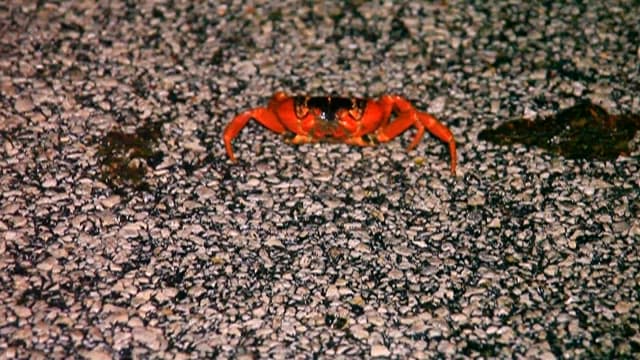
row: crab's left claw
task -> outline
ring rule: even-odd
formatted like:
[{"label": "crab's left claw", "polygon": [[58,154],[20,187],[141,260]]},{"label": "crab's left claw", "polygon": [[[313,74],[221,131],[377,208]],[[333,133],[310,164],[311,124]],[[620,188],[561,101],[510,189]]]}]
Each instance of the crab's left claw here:
[{"label": "crab's left claw", "polygon": [[254,119],[261,124],[270,130],[279,134],[285,133],[285,128],[274,113],[268,108],[261,107],[250,110],[240,114],[233,119],[227,126],[224,131],[223,136],[225,146],[227,154],[232,162],[237,161],[232,148],[231,142],[247,124],[249,120]]},{"label": "crab's left claw", "polygon": [[416,147],[422,139],[425,129],[442,141],[448,144],[451,160],[451,172],[455,177],[457,162],[456,143],[453,135],[450,130],[433,116],[425,112],[419,112],[405,99],[396,95],[383,95],[380,100],[379,103],[383,110],[383,118],[388,119],[394,109],[399,113],[393,122],[385,122],[376,134],[378,141],[385,142],[395,138],[407,129],[412,126],[416,127],[416,132],[412,141],[406,150],[409,151]]},{"label": "crab's left claw", "polygon": [[422,112],[418,112],[417,114],[420,121],[429,132],[438,138],[442,141],[448,144],[450,156],[451,168],[451,173],[455,176],[456,172],[457,162],[457,156],[456,145],[454,137],[450,130],[436,119],[436,118],[427,113]]}]

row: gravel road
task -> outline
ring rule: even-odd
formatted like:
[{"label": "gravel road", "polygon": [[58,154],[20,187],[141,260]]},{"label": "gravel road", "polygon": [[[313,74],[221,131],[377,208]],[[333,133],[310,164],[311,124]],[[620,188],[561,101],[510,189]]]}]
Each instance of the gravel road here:
[{"label": "gravel road", "polygon": [[[279,359],[363,357],[406,358],[634,358],[640,351],[640,150],[612,161],[570,160],[535,148],[498,146],[478,140],[478,132],[516,118],[536,120],[587,99],[614,113],[640,113],[640,8],[636,1],[544,1],[318,2],[224,1],[113,1],[12,1],[0,5],[0,358],[275,358]],[[401,94],[448,126],[457,139],[459,169],[455,177],[450,174],[447,146],[428,134],[414,151],[406,152],[413,130],[382,146],[366,148],[324,143],[293,146],[252,121],[233,142],[238,164],[227,161],[221,131],[238,112],[265,104],[274,91],[298,94],[376,97],[388,93]]]}]

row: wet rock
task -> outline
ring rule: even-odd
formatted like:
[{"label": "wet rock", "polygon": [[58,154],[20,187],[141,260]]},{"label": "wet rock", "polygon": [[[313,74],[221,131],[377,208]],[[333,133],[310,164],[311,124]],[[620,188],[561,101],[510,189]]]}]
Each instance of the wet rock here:
[{"label": "wet rock", "polygon": [[483,130],[479,135],[479,139],[492,142],[501,145],[511,145],[519,143],[529,146],[537,146],[568,158],[576,158],[610,160],[630,153],[629,142],[640,128],[640,115],[633,114],[611,115],[603,108],[589,102],[584,102],[561,111],[553,117],[535,120],[529,119],[510,121],[505,123],[494,129]]}]

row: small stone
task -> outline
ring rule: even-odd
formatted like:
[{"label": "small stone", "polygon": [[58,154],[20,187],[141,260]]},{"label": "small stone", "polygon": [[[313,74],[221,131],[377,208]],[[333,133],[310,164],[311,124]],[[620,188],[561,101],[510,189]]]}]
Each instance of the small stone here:
[{"label": "small stone", "polygon": [[202,153],[206,152],[206,148],[200,144],[201,143],[197,140],[193,140],[195,141],[189,141],[184,143],[184,148],[188,150],[192,151],[196,153]]},{"label": "small stone", "polygon": [[176,163],[175,159],[169,156],[165,156],[160,164],[158,164],[154,169],[158,172],[172,168]]},{"label": "small stone", "polygon": [[95,360],[108,360],[112,358],[112,357],[110,353],[106,351],[97,349],[93,349],[95,350],[80,352],[83,357],[83,358]]},{"label": "small stone", "polygon": [[431,113],[432,114],[436,114],[441,113],[444,109],[446,105],[446,100],[447,100],[446,96],[439,96],[432,100],[429,105],[427,112]]},{"label": "small stone", "polygon": [[366,303],[365,302],[361,295],[355,295],[351,301],[351,304],[361,306],[362,306]]},{"label": "small stone", "polygon": [[331,285],[327,288],[325,296],[328,298],[338,298],[339,296],[339,292],[336,286],[335,285]]},{"label": "small stone", "polygon": [[21,216],[14,216],[12,219],[13,224],[15,228],[21,228],[27,225],[27,224],[29,220],[28,218]]},{"label": "small stone", "polygon": [[330,181],[333,177],[333,173],[331,172],[325,171],[315,176],[315,179],[322,182],[326,182]]},{"label": "small stone", "polygon": [[198,196],[199,200],[204,200],[211,199],[215,198],[216,192],[212,189],[208,187],[204,186],[202,186],[197,189],[196,188],[196,193]]},{"label": "small stone", "polygon": [[140,231],[142,228],[140,224],[136,222],[137,223],[129,223],[125,225],[120,229],[119,234],[121,236],[125,238],[133,238],[138,236]]},{"label": "small stone", "polygon": [[14,312],[18,318],[27,318],[31,316],[32,315],[32,311],[27,307],[18,305],[18,306],[13,307]]},{"label": "small stone", "polygon": [[466,315],[463,313],[456,313],[451,315],[451,318],[454,322],[459,323],[466,323],[468,319],[467,315]]},{"label": "small stone", "polygon": [[512,328],[508,326],[503,326],[498,330],[497,334],[501,335],[497,341],[503,344],[510,344],[516,336]]},{"label": "small stone", "polygon": [[109,209],[112,208],[119,203],[120,203],[121,199],[122,198],[118,195],[113,195],[101,200],[101,203],[104,207]]},{"label": "small stone", "polygon": [[272,247],[277,247],[284,248],[284,246],[280,240],[279,240],[274,236],[270,236],[265,243],[265,245]]},{"label": "small stone", "polygon": [[385,325],[385,322],[383,318],[381,317],[376,313],[372,313],[367,315],[367,321],[372,324],[376,326],[381,327]]},{"label": "small stone", "polygon": [[589,197],[593,196],[595,192],[595,188],[593,186],[587,185],[588,186],[584,186],[582,190],[585,195]]},{"label": "small stone", "polygon": [[127,312],[125,311],[127,310],[118,310],[120,311],[115,311],[109,315],[106,319],[108,323],[115,324],[125,324],[129,321],[129,317]]},{"label": "small stone", "polygon": [[53,188],[57,186],[57,182],[55,178],[49,178],[42,183],[42,187],[46,189],[48,189]]},{"label": "small stone", "polygon": [[49,256],[51,257],[48,257],[37,265],[37,268],[42,271],[46,272],[50,271],[55,267],[59,264],[58,263],[54,256]]},{"label": "small stone", "polygon": [[10,141],[5,141],[4,145],[4,149],[8,157],[13,157],[19,153],[19,152],[18,148],[14,146],[14,144]]},{"label": "small stone", "polygon": [[600,214],[596,216],[596,221],[600,223],[606,224],[610,224],[612,221],[612,219],[610,215],[608,214]]},{"label": "small stone", "polygon": [[558,358],[552,353],[553,352],[548,351],[544,351],[539,355],[539,359],[544,360],[554,360]]},{"label": "small stone", "polygon": [[4,95],[12,96],[15,95],[15,89],[11,81],[7,79],[3,79],[0,83],[0,92],[5,94]]},{"label": "small stone", "polygon": [[22,113],[30,111],[34,108],[34,104],[32,100],[29,96],[23,96],[25,97],[18,98],[15,103],[15,110],[20,113]]},{"label": "small stone", "polygon": [[356,324],[352,325],[349,329],[352,335],[356,338],[360,340],[365,340],[369,338],[369,332],[365,330],[362,325]]},{"label": "small stone", "polygon": [[492,100],[490,106],[490,112],[494,114],[496,114],[499,112],[500,108],[500,101],[498,100]]},{"label": "small stone", "polygon": [[576,81],[575,80],[572,84],[573,91],[576,96],[582,96],[586,88],[583,83]]},{"label": "small stone", "polygon": [[148,290],[144,290],[139,292],[135,295],[134,302],[138,304],[142,304],[147,303],[150,299],[152,295],[153,290],[149,289]]},{"label": "small stone", "polygon": [[524,110],[523,119],[528,120],[534,120],[537,116],[538,113],[534,110],[528,107],[527,106]]},{"label": "small stone", "polygon": [[557,274],[558,270],[558,267],[555,265],[548,265],[544,270],[544,274],[548,276],[549,277],[553,277]]},{"label": "small stone", "polygon": [[479,193],[476,193],[469,198],[467,202],[469,206],[483,206],[485,203],[485,199],[484,194],[477,192]]},{"label": "small stone", "polygon": [[411,324],[411,328],[410,329],[412,333],[422,333],[426,331],[427,331],[428,328],[426,323],[423,320],[419,319],[418,319]]},{"label": "small stone", "polygon": [[492,219],[490,223],[488,225],[487,224],[488,228],[498,229],[501,227],[501,223],[500,219],[496,217],[497,218]]},{"label": "small stone", "polygon": [[244,326],[248,329],[256,330],[257,329],[261,328],[263,325],[263,320],[261,319],[250,319],[244,323]]},{"label": "small stone", "polygon": [[413,253],[413,249],[412,251],[409,247],[402,245],[394,247],[394,251],[399,255],[407,257],[411,256]]},{"label": "small stone", "polygon": [[625,314],[627,313],[635,307],[635,304],[631,302],[623,301],[619,301],[615,306],[615,311],[620,314]]},{"label": "small stone", "polygon": [[416,246],[420,248],[427,248],[429,246],[426,242],[419,240],[412,240],[411,243]]},{"label": "small stone", "polygon": [[614,233],[619,234],[626,234],[630,227],[630,226],[627,222],[623,221],[619,222],[616,222],[612,224],[612,229]]},{"label": "small stone", "polygon": [[392,269],[388,274],[389,278],[394,280],[398,280],[404,277],[404,273],[396,269]]},{"label": "small stone", "polygon": [[439,352],[443,353],[447,355],[452,355],[456,353],[456,348],[455,344],[451,343],[452,342],[445,340],[441,340],[443,341],[440,341],[437,348]]},{"label": "small stone", "polygon": [[150,349],[156,351],[163,350],[168,345],[162,333],[159,329],[151,328],[140,327],[136,327],[132,330],[133,340],[139,342],[145,345]]},{"label": "small stone", "polygon": [[105,101],[101,101],[98,105],[100,108],[101,109],[105,111],[109,111],[111,108],[111,104],[109,102]]},{"label": "small stone", "polygon": [[256,67],[254,63],[252,61],[246,60],[247,61],[242,61],[237,63],[234,67],[234,72],[241,78],[246,78],[248,79],[252,77],[256,72]]},{"label": "small stone", "polygon": [[192,211],[196,209],[198,209],[202,207],[202,204],[198,202],[189,200],[183,203],[184,208],[188,210],[188,211]]},{"label": "small stone", "polygon": [[568,330],[569,332],[572,336],[576,336],[579,332],[581,330],[580,325],[578,320],[573,320],[569,322],[568,326]]},{"label": "small stone", "polygon": [[353,292],[349,287],[345,286],[343,286],[338,289],[340,296],[352,295],[353,293]]},{"label": "small stone", "polygon": [[178,292],[176,288],[170,287],[172,288],[166,288],[162,289],[156,293],[154,297],[156,301],[160,302],[158,303],[163,303],[167,301],[171,301],[176,296]]},{"label": "small stone", "polygon": [[381,344],[376,344],[371,347],[371,357],[389,357],[391,354],[387,347]]},{"label": "small stone", "polygon": [[114,350],[118,351],[130,345],[132,336],[130,332],[126,331],[116,331],[113,337],[113,344]]},{"label": "small stone", "polygon": [[24,326],[24,327],[14,330],[12,336],[14,340],[21,340],[26,342],[28,341],[32,341],[34,335],[34,331],[31,326]]}]

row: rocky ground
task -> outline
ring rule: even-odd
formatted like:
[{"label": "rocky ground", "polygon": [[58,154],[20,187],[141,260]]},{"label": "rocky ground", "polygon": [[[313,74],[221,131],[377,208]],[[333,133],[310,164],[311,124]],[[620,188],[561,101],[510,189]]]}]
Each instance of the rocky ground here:
[{"label": "rocky ground", "polygon": [[[497,146],[477,139],[480,131],[516,118],[538,119],[588,99],[615,113],[640,112],[640,9],[634,1],[586,2],[439,1],[407,4],[359,0],[350,3],[239,1],[223,4],[179,0],[170,2],[85,1],[11,1],[0,6],[0,357],[28,358],[234,357],[238,358],[381,357],[517,357],[536,358],[633,357],[640,349],[639,265],[640,183],[638,149],[613,161],[571,160],[534,148]],[[225,125],[241,110],[263,105],[277,89],[294,94],[333,94],[376,97],[385,93],[400,93],[442,120],[457,137],[459,168],[455,177],[450,174],[447,146],[428,134],[414,151],[406,153],[412,131],[385,145],[366,149],[337,144],[288,145],[256,123],[250,123],[233,143],[239,163],[229,163],[220,136]]]}]

